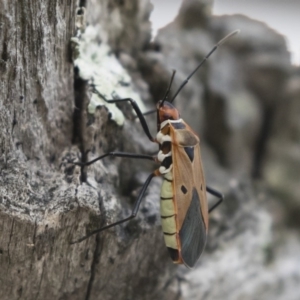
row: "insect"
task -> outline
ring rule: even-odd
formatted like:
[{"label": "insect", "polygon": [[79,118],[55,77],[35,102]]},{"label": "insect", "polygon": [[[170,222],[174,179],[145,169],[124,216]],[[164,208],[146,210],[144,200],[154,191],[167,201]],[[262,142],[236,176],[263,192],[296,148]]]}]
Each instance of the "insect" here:
[{"label": "insect", "polygon": [[[174,263],[183,264],[190,268],[194,267],[205,247],[208,229],[208,214],[214,210],[224,199],[222,194],[206,185],[200,153],[200,143],[199,138],[187,123],[181,119],[178,111],[172,103],[176,97],[189,80],[215,50],[229,38],[240,31],[236,30],[228,35],[216,44],[201,62],[180,86],[170,101],[167,101],[175,74],[174,70],[163,100],[158,101],[156,106],[157,118],[157,132],[156,137],[152,137],[143,114],[134,100],[130,98],[109,100],[107,102],[112,103],[129,102],[135,111],[143,129],[150,141],[159,144],[159,152],[156,156],[119,152],[110,152],[86,163],[75,162],[76,165],[85,166],[89,165],[108,156],[124,157],[136,159],[147,159],[160,163],[160,167],[150,174],[142,187],[133,207],[131,215],[123,219],[95,230],[80,239],[71,242],[71,244],[80,242],[99,232],[130,220],[136,216],[145,193],[153,177],[162,175],[163,179],[160,196],[160,206],[161,220],[165,243]],[[206,191],[219,199],[210,209],[208,207]]]}]

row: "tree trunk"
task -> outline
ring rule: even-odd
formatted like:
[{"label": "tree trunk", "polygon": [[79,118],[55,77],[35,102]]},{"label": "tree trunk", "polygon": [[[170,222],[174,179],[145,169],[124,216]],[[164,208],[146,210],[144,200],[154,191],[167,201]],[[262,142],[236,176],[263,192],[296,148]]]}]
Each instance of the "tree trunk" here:
[{"label": "tree trunk", "polygon": [[[124,125],[124,114],[113,104],[103,109],[103,99],[112,97],[116,95],[139,98],[133,91],[130,77],[109,50],[108,41],[114,51],[135,52],[149,40],[150,28],[148,19],[150,6],[148,1],[132,1],[126,4],[103,1],[89,4],[86,10],[75,1],[28,1],[18,2],[2,1],[1,8],[1,169],[1,240],[0,299],[121,299],[137,297],[146,299],[168,294],[162,288],[169,279],[166,275],[173,267],[167,259],[157,219],[158,203],[152,204],[152,193],[158,193],[159,180],[154,180],[145,202],[143,218],[146,223],[141,227],[135,222],[90,238],[82,243],[71,245],[71,241],[86,234],[86,229],[95,229],[129,213],[129,208],[122,212],[121,198],[125,205],[130,194],[134,197],[144,175],[152,170],[151,166],[144,163],[145,171],[135,178],[137,167],[117,159],[100,162],[91,168],[91,173],[67,162],[79,160],[86,161],[88,152],[90,157],[118,148],[133,152],[145,149],[144,138],[140,141],[141,131],[137,132],[134,125]],[[99,67],[99,63],[85,58],[92,53],[85,53],[92,46],[100,59],[108,59],[108,65]],[[83,74],[82,62],[92,69],[101,68],[101,74]],[[117,192],[119,178],[118,169],[123,170],[122,191]],[[98,80],[98,87],[91,88],[93,80]],[[85,33],[85,20],[94,25],[87,28]],[[127,114],[133,114],[127,105]],[[149,253],[149,247],[158,251]],[[95,104],[88,107],[89,101]]]}]

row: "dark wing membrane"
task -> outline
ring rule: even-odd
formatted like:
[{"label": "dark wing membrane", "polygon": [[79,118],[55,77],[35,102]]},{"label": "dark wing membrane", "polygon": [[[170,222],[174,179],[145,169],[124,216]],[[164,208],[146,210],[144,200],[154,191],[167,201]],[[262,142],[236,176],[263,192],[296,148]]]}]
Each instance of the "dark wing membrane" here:
[{"label": "dark wing membrane", "polygon": [[[206,241],[208,221],[208,214],[205,183],[200,155],[199,138],[190,130],[178,130],[171,128],[170,133],[172,138],[173,178],[174,199],[177,210],[177,220],[176,220],[181,246],[181,254],[184,264],[189,267],[193,267],[203,251]],[[190,150],[186,151],[186,147],[191,147],[191,141],[198,141],[193,147],[193,159],[191,159]],[[182,143],[187,140],[187,144]]]},{"label": "dark wing membrane", "polygon": [[202,253],[206,243],[206,228],[201,213],[200,202],[198,193],[195,187],[193,190],[192,199],[179,234],[180,239],[181,243],[181,251],[182,259],[185,265],[191,268],[195,265],[201,254]]}]

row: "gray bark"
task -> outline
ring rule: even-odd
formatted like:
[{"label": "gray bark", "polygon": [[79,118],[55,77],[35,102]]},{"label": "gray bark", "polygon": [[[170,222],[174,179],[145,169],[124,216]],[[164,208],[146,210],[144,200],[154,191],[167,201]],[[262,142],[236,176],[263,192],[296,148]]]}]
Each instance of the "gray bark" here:
[{"label": "gray bark", "polygon": [[[294,175],[300,171],[299,152],[289,152],[296,147],[300,128],[297,116],[299,105],[299,71],[291,68],[284,38],[262,24],[243,17],[210,17],[211,2],[199,0],[185,1],[176,19],[160,32],[154,43],[150,43],[150,0],[120,1],[1,1],[0,5],[0,75],[1,79],[0,112],[0,299],[222,299],[299,299],[300,291],[296,281],[300,279],[298,230],[299,216],[298,185]],[[173,265],[164,246],[159,217],[159,192],[161,180],[155,177],[149,188],[137,218],[128,223],[94,236],[78,244],[70,245],[70,241],[84,236],[87,232],[129,215],[134,199],[147,176],[155,167],[152,163],[118,158],[107,158],[87,168],[76,167],[68,161],[86,161],[113,150],[147,154],[156,150],[144,134],[129,105],[107,105],[104,100],[115,97],[133,97],[145,111],[163,96],[173,68],[177,71],[172,93],[218,40],[237,27],[243,30],[240,36],[227,42],[193,78],[176,99],[176,104],[185,120],[200,134],[203,159],[208,184],[226,194],[226,201],[221,209],[211,214],[208,247],[193,271]],[[146,118],[154,135],[155,129],[154,116]],[[259,187],[253,184],[253,177],[259,178]]]},{"label": "gray bark", "polygon": [[[130,168],[117,159],[98,164],[85,176],[85,171],[68,163],[69,159],[83,159],[87,150],[95,155],[120,147],[129,151],[137,151],[143,148],[141,142],[131,146],[133,137],[137,141],[142,132],[135,132],[135,125],[118,126],[115,121],[109,121],[110,111],[100,107],[91,115],[87,110],[87,104],[93,95],[88,82],[78,74],[74,77],[72,57],[76,56],[71,39],[77,35],[81,12],[76,1],[61,2],[51,1],[33,1],[19,2],[1,1],[1,166],[1,229],[0,246],[1,252],[0,299],[120,299],[124,297],[139,297],[152,298],[160,295],[160,289],[168,279],[166,275],[174,266],[163,268],[169,265],[156,218],[158,211],[158,202],[143,215],[146,222],[140,227],[133,221],[129,227],[109,231],[79,244],[69,245],[70,241],[85,234],[86,229],[98,227],[128,213],[129,203],[123,214],[120,202],[128,202],[128,191],[117,192],[119,180],[118,169],[125,169],[123,178],[131,182],[130,192],[135,190],[142,182],[134,177],[139,166]],[[142,47],[146,30],[149,40],[148,2],[131,2],[124,5],[105,1],[88,5],[86,13],[87,21],[101,20],[96,36],[102,44],[110,43],[113,50],[127,49],[136,40],[136,48]],[[152,192],[147,198],[143,210],[152,205]],[[118,87],[114,82],[109,93],[118,93]],[[151,189],[157,193],[159,181],[155,180]],[[147,282],[142,289],[138,289],[148,276]],[[149,256],[149,248],[157,249]],[[81,184],[80,178],[89,179]],[[130,38],[123,33],[130,33]],[[101,36],[106,34],[107,40]]]}]

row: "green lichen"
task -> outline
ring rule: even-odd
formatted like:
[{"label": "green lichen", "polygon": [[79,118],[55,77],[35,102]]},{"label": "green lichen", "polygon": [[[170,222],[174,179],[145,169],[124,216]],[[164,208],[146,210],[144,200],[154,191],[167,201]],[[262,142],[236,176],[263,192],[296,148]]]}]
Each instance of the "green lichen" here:
[{"label": "green lichen", "polygon": [[133,91],[131,79],[126,70],[121,65],[107,44],[100,40],[99,35],[101,31],[99,27],[88,26],[83,33],[78,34],[78,36],[71,39],[73,46],[73,57],[74,65],[78,70],[78,75],[90,85],[92,93],[88,107],[88,111],[91,115],[95,113],[96,107],[101,106],[105,106],[110,113],[112,119],[121,127],[124,123],[125,118],[121,110],[114,104],[110,104],[105,101],[106,100],[122,98],[132,98],[137,102],[142,111],[144,111],[144,106],[138,94]]}]

